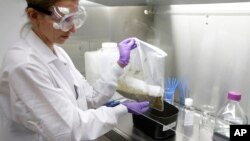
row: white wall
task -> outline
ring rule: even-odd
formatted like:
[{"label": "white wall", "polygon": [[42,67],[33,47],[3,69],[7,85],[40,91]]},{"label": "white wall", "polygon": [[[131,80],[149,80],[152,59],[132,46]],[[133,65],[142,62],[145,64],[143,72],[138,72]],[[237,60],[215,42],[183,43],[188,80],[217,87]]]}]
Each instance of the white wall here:
[{"label": "white wall", "polygon": [[[2,62],[3,57],[8,47],[18,39],[20,34],[19,33],[20,29],[25,22],[26,21],[26,17],[24,11],[24,10],[26,6],[26,1],[24,0],[0,0],[1,4],[0,5],[0,17],[1,21],[0,28],[0,63],[1,61]],[[1,62],[0,64],[0,66],[1,66]]]}]

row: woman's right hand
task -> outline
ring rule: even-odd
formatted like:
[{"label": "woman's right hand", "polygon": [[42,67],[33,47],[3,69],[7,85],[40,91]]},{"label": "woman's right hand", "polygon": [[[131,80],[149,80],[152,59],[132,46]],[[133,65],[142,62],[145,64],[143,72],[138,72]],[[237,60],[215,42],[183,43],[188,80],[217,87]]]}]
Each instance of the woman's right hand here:
[{"label": "woman's right hand", "polygon": [[131,101],[127,100],[127,101],[120,103],[123,105],[127,107],[128,111],[128,112],[133,114],[138,115],[145,112],[149,109],[149,101],[141,101],[143,102]]}]

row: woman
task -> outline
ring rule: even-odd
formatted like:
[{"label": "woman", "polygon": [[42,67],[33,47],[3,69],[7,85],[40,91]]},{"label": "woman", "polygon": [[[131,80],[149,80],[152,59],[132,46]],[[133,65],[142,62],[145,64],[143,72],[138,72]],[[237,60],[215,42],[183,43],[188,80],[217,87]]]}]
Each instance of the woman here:
[{"label": "woman", "polygon": [[125,40],[119,43],[120,57],[116,65],[113,66],[110,71],[102,76],[93,87],[88,84],[85,79],[74,66],[71,60],[64,50],[56,45],[64,43],[70,36],[73,33],[83,24],[86,15],[84,9],[78,4],[78,0],[26,0],[28,5],[26,9],[27,16],[31,24],[31,28],[23,35],[22,39],[9,49],[5,57],[2,70],[0,76],[0,106],[3,111],[0,131],[2,131],[1,140],[6,141],[73,141],[92,140],[104,134],[109,131],[117,125],[117,121],[120,116],[128,112],[133,113],[138,113],[145,112],[149,106],[149,102],[142,102],[128,101],[114,107],[108,107],[102,106],[115,93],[118,78],[122,73],[122,69],[129,63],[130,50],[136,47],[135,41],[131,38]]}]

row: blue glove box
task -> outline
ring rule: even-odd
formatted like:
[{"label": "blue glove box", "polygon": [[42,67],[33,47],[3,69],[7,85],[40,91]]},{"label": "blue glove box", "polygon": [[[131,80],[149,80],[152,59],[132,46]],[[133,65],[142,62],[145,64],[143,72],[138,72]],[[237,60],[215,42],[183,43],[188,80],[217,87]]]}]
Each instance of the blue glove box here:
[{"label": "blue glove box", "polygon": [[154,139],[165,139],[175,135],[175,131],[177,124],[177,119],[179,110],[174,106],[166,102],[164,102],[164,109],[163,111],[159,111],[155,109],[151,108],[146,112],[142,115],[133,115],[132,114],[134,127],[135,127],[147,135]]}]

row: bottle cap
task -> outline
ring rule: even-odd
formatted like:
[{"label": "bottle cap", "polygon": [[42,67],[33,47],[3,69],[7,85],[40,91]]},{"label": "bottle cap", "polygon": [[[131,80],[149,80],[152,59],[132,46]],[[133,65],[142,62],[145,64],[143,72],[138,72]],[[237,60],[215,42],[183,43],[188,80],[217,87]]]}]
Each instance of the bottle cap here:
[{"label": "bottle cap", "polygon": [[228,98],[229,100],[240,101],[241,97],[241,94],[239,92],[229,91],[228,94]]},{"label": "bottle cap", "polygon": [[118,43],[112,42],[103,42],[102,45],[102,50],[107,50],[114,49],[118,49],[117,44]]},{"label": "bottle cap", "polygon": [[193,99],[191,98],[186,98],[185,101],[185,106],[189,107],[192,106],[193,102]]}]

